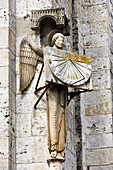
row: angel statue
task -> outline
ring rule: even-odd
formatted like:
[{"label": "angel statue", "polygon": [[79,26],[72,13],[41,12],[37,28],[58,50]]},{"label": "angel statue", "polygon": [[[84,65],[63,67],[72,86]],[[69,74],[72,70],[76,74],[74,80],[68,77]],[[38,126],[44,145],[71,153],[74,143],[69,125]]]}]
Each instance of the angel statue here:
[{"label": "angel statue", "polygon": [[[64,36],[61,32],[58,32],[52,31],[50,35],[49,36],[49,40],[48,42],[50,46],[47,46],[44,50],[41,48],[39,48],[37,44],[32,40],[28,37],[24,38],[21,43],[20,48],[20,91],[24,91],[28,86],[33,78],[36,71],[37,64],[41,61],[44,65],[45,72],[46,76],[46,86],[49,85],[48,88],[49,87],[46,92],[47,109],[48,127],[48,140],[49,150],[50,154],[53,159],[59,159],[64,160],[64,152],[66,139],[67,129],[67,103],[68,87],[80,88],[82,84],[83,85],[88,81],[91,75],[91,67],[90,60],[84,56],[83,57],[68,51],[63,50]],[[87,88],[89,87],[87,83]],[[38,81],[39,83],[39,78]]]}]

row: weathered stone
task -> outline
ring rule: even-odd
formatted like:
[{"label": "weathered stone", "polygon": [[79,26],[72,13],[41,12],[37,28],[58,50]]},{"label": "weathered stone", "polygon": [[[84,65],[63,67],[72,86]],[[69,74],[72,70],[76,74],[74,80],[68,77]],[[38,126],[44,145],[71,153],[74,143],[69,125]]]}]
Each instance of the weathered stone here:
[{"label": "weathered stone", "polygon": [[14,34],[11,30],[10,28],[9,31],[9,43],[10,49],[15,55],[16,49],[16,39]]},{"label": "weathered stone", "polygon": [[97,71],[92,73],[93,82],[92,80],[93,85],[93,89],[109,89],[111,87],[110,76],[110,70],[102,70],[98,71],[97,69]]},{"label": "weathered stone", "polygon": [[49,170],[50,169],[48,165],[45,163],[32,163],[28,164],[18,164],[17,166],[17,170],[30,170],[28,169],[32,170],[36,170],[37,168],[41,170],[45,170],[43,169]]},{"label": "weathered stone", "polygon": [[87,164],[90,165],[104,165],[109,164],[113,162],[113,156],[112,158],[113,150],[112,148],[106,148],[104,149],[98,149],[87,151]]},{"label": "weathered stone", "polygon": [[94,104],[96,105],[86,106],[85,111],[85,113],[87,116],[96,115],[108,114],[112,114],[112,103],[106,103],[102,104],[96,104],[98,105]]},{"label": "weathered stone", "polygon": [[8,102],[9,96],[8,97],[9,92],[8,87],[3,87],[5,88],[0,88],[0,107],[3,108],[9,106],[9,100]]},{"label": "weathered stone", "polygon": [[102,34],[104,33],[100,34],[98,34],[86,35],[84,38],[84,44],[85,48],[90,47],[97,47],[108,46],[108,34],[106,33]]},{"label": "weathered stone", "polygon": [[9,34],[9,29],[7,28],[0,28],[0,39],[2,40],[0,44],[0,48],[8,48],[9,46],[8,40]]},{"label": "weathered stone", "polygon": [[17,137],[22,137],[20,138],[25,137],[31,136],[31,115],[29,114],[18,114],[16,118],[16,131]]},{"label": "weathered stone", "polygon": [[86,7],[84,10],[83,24],[84,23],[91,22],[96,22],[100,21],[107,20],[107,15],[106,4],[102,4],[102,5]]},{"label": "weathered stone", "polygon": [[89,149],[102,148],[113,147],[112,134],[113,133],[106,134],[108,133],[102,133],[104,134],[100,134],[96,135],[98,134],[94,135],[95,134],[88,136],[87,137],[87,146],[86,144],[87,147],[85,148]]},{"label": "weathered stone", "polygon": [[92,105],[97,104],[110,103],[111,101],[111,91],[109,90],[98,90],[100,91],[96,91],[88,92],[81,96],[83,98],[82,102],[86,105]]},{"label": "weathered stone", "polygon": [[106,115],[101,115],[91,116],[87,116],[86,121],[86,134],[95,134],[107,132],[107,133],[111,133],[112,131],[112,115],[110,114]]},{"label": "weathered stone", "polygon": [[[9,50],[7,49],[1,49],[0,52],[0,57],[1,55],[0,60],[0,67],[8,66],[9,62],[9,52],[8,54]],[[0,75],[1,77],[1,73]]]},{"label": "weathered stone", "polygon": [[[1,27],[0,28],[7,28],[8,26],[8,24],[9,18],[7,9],[1,9],[0,7],[0,19]],[[2,2],[1,1],[1,3],[2,3]]]},{"label": "weathered stone", "polygon": [[9,106],[13,112],[16,112],[16,103],[15,94],[10,88],[9,93]]},{"label": "weathered stone", "polygon": [[[110,57],[109,56],[109,48],[105,46],[101,47],[94,47],[86,48],[85,51],[85,55],[88,57],[94,58],[96,60],[98,58]],[[96,62],[96,61],[95,60],[95,62]]]},{"label": "weathered stone", "polygon": [[16,75],[14,71],[10,68],[9,69],[9,86],[15,94],[16,91]]},{"label": "weathered stone", "polygon": [[113,166],[111,165],[105,166],[107,165],[103,166],[96,166],[90,167],[90,170],[109,170],[107,169],[112,170],[113,168]]},{"label": "weathered stone", "polygon": [[[17,164],[22,163],[28,163],[26,164],[33,163],[46,163],[46,161],[49,155],[47,147],[47,137],[45,136],[36,136],[34,137],[18,138],[17,139],[17,152],[16,150],[17,154]],[[44,150],[43,148],[44,146]]]},{"label": "weathered stone", "polygon": [[[9,82],[9,72],[8,68],[9,70],[8,66],[4,66],[6,67],[0,67],[0,86],[1,88],[6,87],[7,87],[7,86]],[[5,76],[4,77],[4,75],[5,75]]]}]

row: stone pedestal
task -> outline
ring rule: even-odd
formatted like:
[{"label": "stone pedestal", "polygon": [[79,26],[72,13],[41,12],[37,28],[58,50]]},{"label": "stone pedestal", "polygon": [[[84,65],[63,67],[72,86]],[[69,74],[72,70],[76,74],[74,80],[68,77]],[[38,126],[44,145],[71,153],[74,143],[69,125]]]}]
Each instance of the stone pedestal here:
[{"label": "stone pedestal", "polygon": [[48,164],[49,164],[50,170],[62,170],[62,162],[66,161],[65,160],[64,158],[51,158],[47,160]]}]

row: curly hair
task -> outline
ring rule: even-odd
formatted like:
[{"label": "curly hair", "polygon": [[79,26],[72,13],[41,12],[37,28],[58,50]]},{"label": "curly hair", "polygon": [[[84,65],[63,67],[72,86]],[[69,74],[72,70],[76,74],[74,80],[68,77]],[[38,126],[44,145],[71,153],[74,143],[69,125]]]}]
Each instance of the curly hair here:
[{"label": "curly hair", "polygon": [[52,47],[54,45],[56,40],[60,37],[64,38],[64,35],[61,33],[57,33],[53,35],[52,40]]}]

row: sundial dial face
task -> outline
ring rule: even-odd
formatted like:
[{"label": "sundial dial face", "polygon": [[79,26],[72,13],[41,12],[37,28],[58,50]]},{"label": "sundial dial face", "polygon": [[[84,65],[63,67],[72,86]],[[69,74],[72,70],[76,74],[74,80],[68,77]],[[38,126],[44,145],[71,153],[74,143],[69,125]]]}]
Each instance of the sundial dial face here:
[{"label": "sundial dial face", "polygon": [[86,82],[87,82],[91,75],[92,68],[90,59],[85,57],[86,56],[82,56],[66,51],[57,49],[50,47],[46,47],[46,48],[45,52],[48,64],[51,71],[54,76],[61,82],[69,86],[75,87],[78,86],[82,85]]}]

